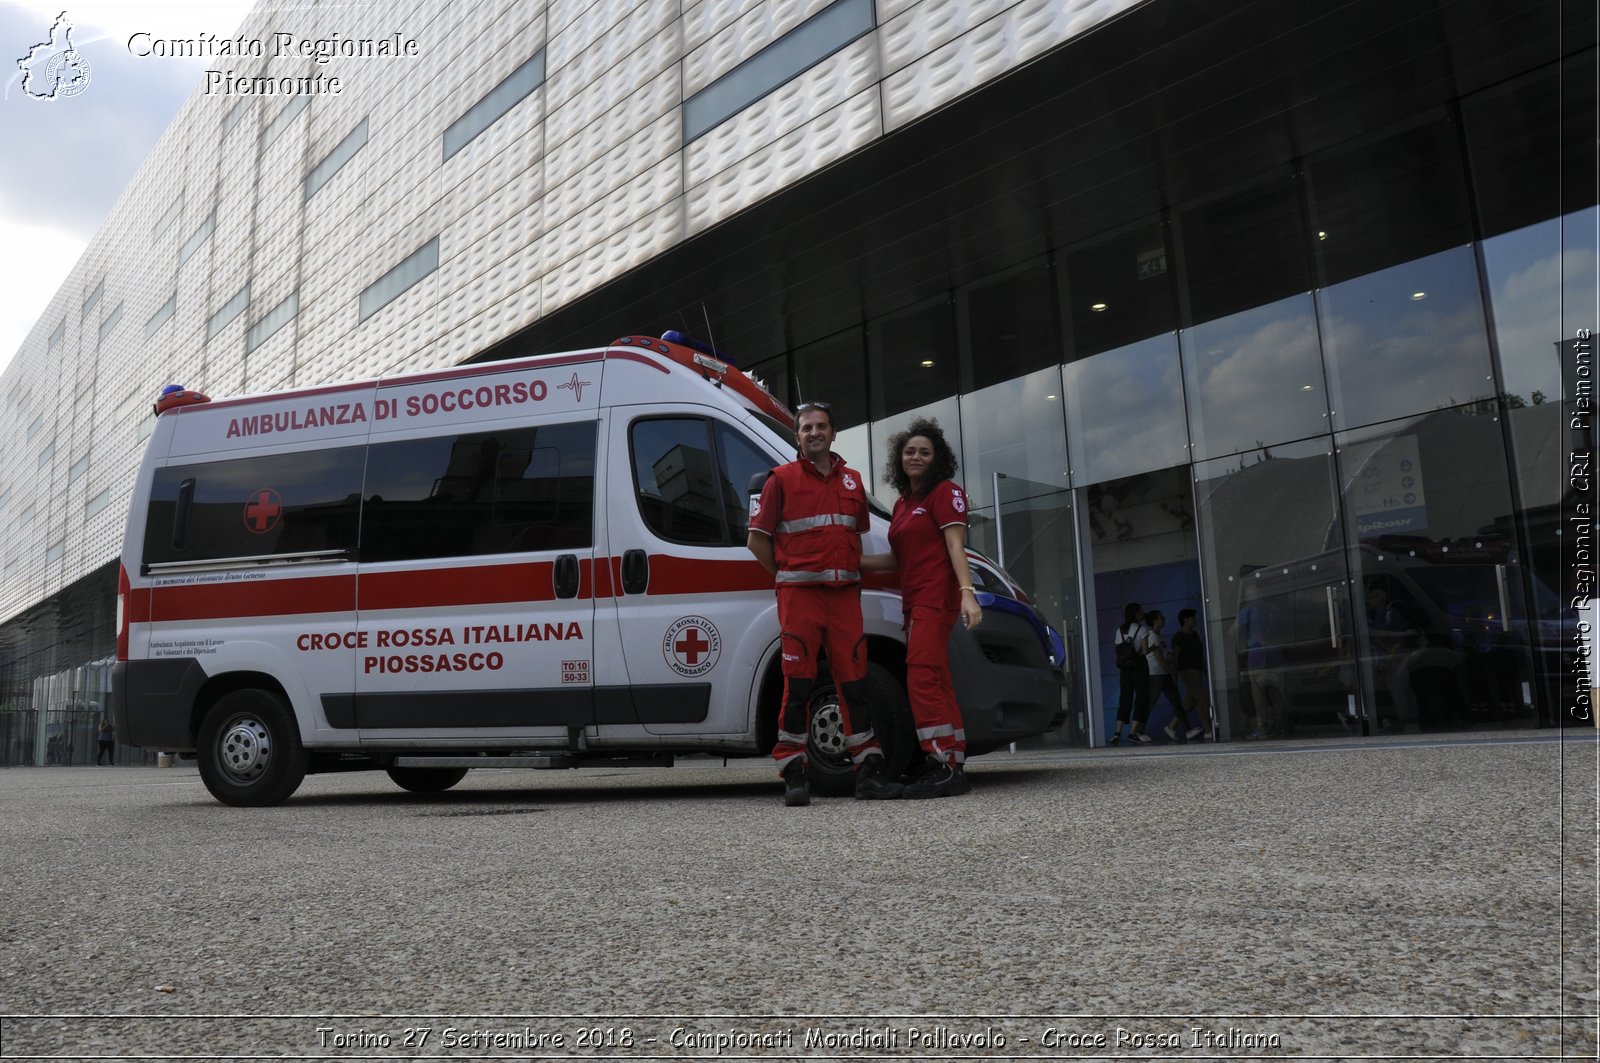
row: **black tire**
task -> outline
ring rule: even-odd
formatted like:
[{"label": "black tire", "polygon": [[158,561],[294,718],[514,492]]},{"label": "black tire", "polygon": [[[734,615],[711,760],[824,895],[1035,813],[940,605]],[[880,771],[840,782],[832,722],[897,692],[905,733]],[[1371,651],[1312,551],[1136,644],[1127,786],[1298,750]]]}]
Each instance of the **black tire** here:
[{"label": "black tire", "polygon": [[[827,666],[820,667],[807,707],[808,735],[807,751],[808,775],[812,791],[822,796],[847,796],[854,792],[854,765],[846,754],[838,710],[838,692]],[[904,770],[916,748],[911,715],[903,686],[886,668],[869,661],[865,679],[872,726],[883,749],[888,777],[895,778]],[[852,723],[860,727],[860,707],[852,706]]]},{"label": "black tire", "polygon": [[308,760],[292,711],[279,693],[250,687],[227,694],[215,703],[202,721],[196,758],[200,776],[212,795],[225,804],[241,807],[263,807],[279,804],[295,792],[306,774]]},{"label": "black tire", "polygon": [[392,781],[405,790],[416,793],[436,793],[446,791],[464,779],[469,770],[465,768],[419,768],[391,766],[385,769]]}]

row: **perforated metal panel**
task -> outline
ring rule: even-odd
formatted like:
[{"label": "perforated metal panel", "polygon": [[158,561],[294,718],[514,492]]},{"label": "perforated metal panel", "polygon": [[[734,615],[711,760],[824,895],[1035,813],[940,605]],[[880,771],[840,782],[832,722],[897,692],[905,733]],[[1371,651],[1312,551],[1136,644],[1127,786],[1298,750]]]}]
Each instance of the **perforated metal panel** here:
[{"label": "perforated metal panel", "polygon": [[[418,58],[236,61],[238,76],[339,75],[344,91],[311,97],[297,111],[282,97],[193,95],[158,143],[0,380],[0,620],[8,619],[116,556],[154,394],[169,381],[224,396],[451,364],[468,357],[666,250],[1125,9],[1135,0],[877,0],[875,30],[815,64],[683,147],[682,102],[828,7],[829,0],[645,0],[639,3],[393,0],[375,5],[277,6],[244,22],[245,37],[284,29],[305,37],[381,37],[398,28],[421,44]],[[441,147],[443,131],[542,48],[546,80],[446,160]],[[363,320],[359,294],[407,256],[437,237],[439,267]],[[307,202],[305,175],[364,118],[369,139]],[[246,331],[293,292],[298,296],[296,316],[252,351]],[[250,306],[212,336],[206,322],[248,282]],[[175,294],[175,313],[148,338],[144,323]],[[213,227],[184,262],[178,252],[209,217]],[[100,340],[100,323],[120,304],[123,319]],[[104,281],[101,300],[85,315],[82,303]]]}]

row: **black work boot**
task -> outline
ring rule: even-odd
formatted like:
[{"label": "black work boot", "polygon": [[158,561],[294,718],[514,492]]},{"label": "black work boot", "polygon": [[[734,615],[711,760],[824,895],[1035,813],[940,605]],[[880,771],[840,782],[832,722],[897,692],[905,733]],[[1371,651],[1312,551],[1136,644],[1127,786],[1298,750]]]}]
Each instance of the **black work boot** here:
[{"label": "black work boot", "polygon": [[855,788],[855,798],[861,800],[883,800],[900,798],[904,789],[902,785],[887,777],[884,761],[882,755],[872,754],[865,759],[857,776]]},{"label": "black work boot", "polygon": [[805,761],[796,758],[786,766],[782,773],[786,788],[784,798],[784,802],[787,807],[809,806],[811,800],[809,784],[807,780]]},{"label": "black work boot", "polygon": [[950,765],[939,762],[933,762],[922,779],[905,788],[904,796],[908,799],[923,799],[950,796],[957,796],[971,792],[972,786],[959,765]]}]

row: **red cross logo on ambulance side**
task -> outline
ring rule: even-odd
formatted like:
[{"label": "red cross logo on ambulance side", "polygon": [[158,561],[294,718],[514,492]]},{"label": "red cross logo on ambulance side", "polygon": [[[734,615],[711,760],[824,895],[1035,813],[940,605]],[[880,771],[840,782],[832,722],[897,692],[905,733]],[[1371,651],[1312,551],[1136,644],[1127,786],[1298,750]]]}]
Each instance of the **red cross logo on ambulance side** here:
[{"label": "red cross logo on ambulance side", "polygon": [[243,517],[246,528],[253,534],[265,534],[276,528],[280,522],[283,511],[281,497],[275,489],[263,488],[252,493],[245,503]]},{"label": "red cross logo on ambulance side", "polygon": [[690,678],[702,677],[715,666],[720,656],[721,641],[719,633],[709,620],[700,616],[686,616],[674,622],[669,628],[663,643],[663,655],[668,666],[679,675]]}]

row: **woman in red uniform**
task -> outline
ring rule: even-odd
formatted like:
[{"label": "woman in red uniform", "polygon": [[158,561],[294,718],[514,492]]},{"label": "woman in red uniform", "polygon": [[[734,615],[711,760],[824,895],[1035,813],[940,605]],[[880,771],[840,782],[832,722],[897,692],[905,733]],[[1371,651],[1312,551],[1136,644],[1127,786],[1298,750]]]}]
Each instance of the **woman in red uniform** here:
[{"label": "woman in red uniform", "polygon": [[900,493],[888,534],[892,553],[863,557],[862,569],[899,570],[907,644],[907,685],[919,741],[929,760],[929,772],[903,791],[907,799],[963,795],[972,787],[964,773],[965,731],[951,682],[948,654],[949,635],[958,619],[970,629],[980,624],[983,614],[976,600],[965,552],[967,501],[964,492],[951,479],[958,467],[955,456],[936,420],[918,419],[890,440],[886,479]]}]

